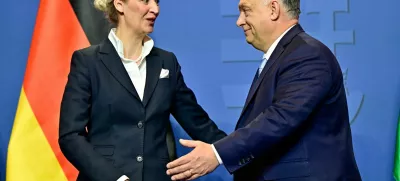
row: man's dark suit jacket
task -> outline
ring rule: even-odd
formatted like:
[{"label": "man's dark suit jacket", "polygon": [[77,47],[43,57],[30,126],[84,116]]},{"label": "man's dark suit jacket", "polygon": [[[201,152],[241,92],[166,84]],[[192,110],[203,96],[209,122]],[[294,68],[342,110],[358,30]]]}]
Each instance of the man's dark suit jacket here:
[{"label": "man's dark suit jacket", "polygon": [[[175,158],[175,153],[173,136],[168,136],[171,131],[169,119],[171,113],[193,139],[211,143],[217,141],[226,135],[210,119],[204,110],[198,104],[194,94],[185,84],[180,67],[174,54],[155,47],[146,58],[147,68],[146,82],[143,101],[141,101],[116,51],[110,41],[107,39],[100,44],[76,51],[72,55],[71,67],[61,106],[59,133],[59,144],[64,155],[80,172],[77,180],[86,181],[115,181],[124,174],[134,181],[162,181],[171,180],[166,173],[166,164]],[[169,70],[169,77],[160,79],[161,68]]]},{"label": "man's dark suit jacket", "polygon": [[215,147],[228,171],[234,174],[234,180],[239,181],[272,180],[287,181],[355,181],[361,180],[354,156],[353,151],[347,104],[341,69],[335,57],[325,45],[305,33],[300,25],[295,25],[280,41],[258,78],[254,80],[249,92],[244,108],[236,127],[235,132],[215,143]]}]

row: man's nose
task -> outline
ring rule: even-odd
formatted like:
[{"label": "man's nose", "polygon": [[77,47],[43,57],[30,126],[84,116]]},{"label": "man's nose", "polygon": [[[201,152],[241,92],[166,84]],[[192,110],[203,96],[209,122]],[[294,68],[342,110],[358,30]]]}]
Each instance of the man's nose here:
[{"label": "man's nose", "polygon": [[244,17],[243,13],[241,12],[236,22],[236,25],[239,27],[243,26],[245,24]]}]

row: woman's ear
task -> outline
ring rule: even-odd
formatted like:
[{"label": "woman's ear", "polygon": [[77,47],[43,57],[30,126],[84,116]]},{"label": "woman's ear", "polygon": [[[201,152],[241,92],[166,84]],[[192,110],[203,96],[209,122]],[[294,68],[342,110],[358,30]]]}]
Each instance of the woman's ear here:
[{"label": "woman's ear", "polygon": [[113,3],[117,11],[117,12],[122,13],[124,12],[124,9],[123,2],[124,4],[123,0],[112,0],[115,2]]}]

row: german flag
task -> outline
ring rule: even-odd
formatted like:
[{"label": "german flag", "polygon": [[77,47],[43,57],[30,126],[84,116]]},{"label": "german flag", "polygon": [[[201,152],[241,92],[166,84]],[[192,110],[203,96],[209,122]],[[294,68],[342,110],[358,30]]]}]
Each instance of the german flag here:
[{"label": "german flag", "polygon": [[14,121],[7,154],[6,175],[6,181],[21,181],[25,180],[34,181],[53,181],[76,180],[78,172],[66,159],[61,152],[58,143],[58,129],[60,105],[70,67],[71,58],[73,51],[98,43],[106,37],[111,25],[106,21],[102,13],[94,9],[93,0],[40,0],[39,7],[29,53],[26,70],[18,104],[16,115]]}]

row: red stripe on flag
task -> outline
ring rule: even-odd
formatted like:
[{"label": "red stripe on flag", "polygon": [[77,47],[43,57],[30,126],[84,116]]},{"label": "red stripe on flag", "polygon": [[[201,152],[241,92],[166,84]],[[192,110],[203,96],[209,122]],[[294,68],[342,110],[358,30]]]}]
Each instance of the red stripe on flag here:
[{"label": "red stripe on flag", "polygon": [[23,86],[26,92],[27,98],[38,121],[51,147],[66,175],[69,180],[75,180],[77,176],[77,171],[66,159],[61,152],[58,143],[58,133],[59,119],[60,103],[66,82],[70,66],[70,60],[73,51],[90,45],[84,32],[78,21],[68,0],[41,0],[40,3],[35,27]]}]

